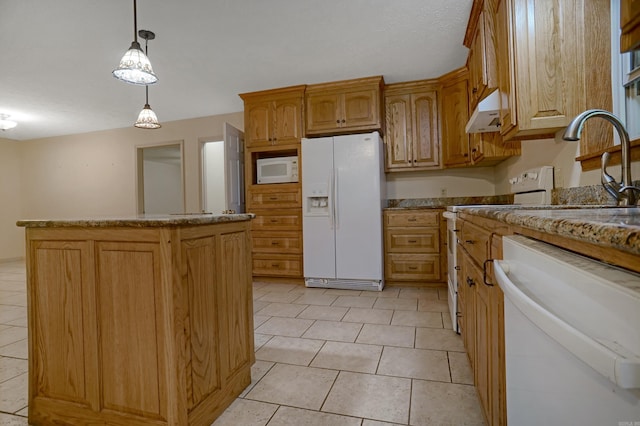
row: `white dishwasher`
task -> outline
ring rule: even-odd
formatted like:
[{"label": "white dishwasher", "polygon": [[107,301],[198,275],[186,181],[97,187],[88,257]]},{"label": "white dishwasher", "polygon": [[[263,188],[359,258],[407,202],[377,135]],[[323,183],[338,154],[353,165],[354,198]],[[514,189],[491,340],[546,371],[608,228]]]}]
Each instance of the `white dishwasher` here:
[{"label": "white dishwasher", "polygon": [[640,276],[523,236],[508,236],[503,238],[503,260],[494,262],[497,281],[504,293],[505,346],[507,415],[508,424],[517,426],[528,425],[585,425],[640,426]]}]

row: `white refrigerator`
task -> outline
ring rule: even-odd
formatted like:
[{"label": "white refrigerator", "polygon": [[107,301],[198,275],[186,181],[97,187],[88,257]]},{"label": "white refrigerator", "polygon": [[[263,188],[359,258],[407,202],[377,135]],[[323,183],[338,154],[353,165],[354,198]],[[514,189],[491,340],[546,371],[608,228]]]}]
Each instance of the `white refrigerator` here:
[{"label": "white refrigerator", "polygon": [[303,243],[305,286],[312,287],[336,288],[381,291],[384,285],[383,262],[382,210],[385,199],[385,185],[382,155],[382,140],[377,132],[372,133],[318,138],[302,139]]}]

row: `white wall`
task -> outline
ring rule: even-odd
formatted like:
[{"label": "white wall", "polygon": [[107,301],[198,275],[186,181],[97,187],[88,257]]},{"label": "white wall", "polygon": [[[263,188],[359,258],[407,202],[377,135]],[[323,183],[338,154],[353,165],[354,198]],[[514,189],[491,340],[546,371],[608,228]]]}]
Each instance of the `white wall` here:
[{"label": "white wall", "polygon": [[134,215],[137,209],[136,178],[136,147],[167,144],[184,141],[185,211],[190,212],[201,211],[200,141],[222,133],[224,121],[243,129],[243,112],[236,113],[163,123],[163,127],[156,130],[129,128],[19,142],[23,160],[23,165],[21,174],[23,194],[22,203],[23,207],[22,214],[24,218],[67,218],[106,215]]},{"label": "white wall", "polygon": [[496,192],[494,177],[494,168],[481,167],[483,168],[462,168],[432,171],[391,173],[386,174],[387,184],[387,199],[447,197],[474,196],[484,196],[500,194]]},{"label": "white wall", "polygon": [[180,163],[145,160],[143,168],[144,180],[144,210],[145,214],[168,214],[183,213],[182,169]]},{"label": "white wall", "polygon": [[22,202],[22,191],[20,167],[21,163],[20,148],[20,142],[0,138],[0,261],[4,260],[21,258],[25,256],[24,229],[16,226],[16,221],[22,218],[21,208]]}]

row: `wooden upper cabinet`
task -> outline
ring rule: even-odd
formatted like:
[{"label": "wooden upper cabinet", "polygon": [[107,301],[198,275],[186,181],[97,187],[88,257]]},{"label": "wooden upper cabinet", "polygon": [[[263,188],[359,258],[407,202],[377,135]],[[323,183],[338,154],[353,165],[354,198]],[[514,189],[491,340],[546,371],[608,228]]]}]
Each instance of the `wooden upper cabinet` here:
[{"label": "wooden upper cabinet", "polygon": [[266,146],[299,144],[303,134],[303,102],[305,85],[244,94],[240,95],[245,103],[245,140],[247,148]]},{"label": "wooden upper cabinet", "polygon": [[306,135],[325,135],[349,133],[360,131],[382,130],[382,89],[384,82],[382,76],[311,85],[307,86],[306,95]]},{"label": "wooden upper cabinet", "polygon": [[464,166],[470,164],[469,151],[469,136],[465,131],[465,127],[469,118],[468,85],[468,73],[465,67],[447,75],[442,78],[441,98],[443,165],[447,167]]},{"label": "wooden upper cabinet", "polygon": [[[610,57],[609,26],[610,2],[606,0],[535,0],[495,0],[494,12],[497,38],[499,88],[503,104],[502,109],[501,133],[507,140],[512,138],[523,139],[550,135],[567,126],[574,117],[588,108],[599,108],[611,110]],[[598,123],[592,127],[603,126],[606,123]]]},{"label": "wooden upper cabinet", "polygon": [[418,170],[440,168],[440,147],[437,84],[433,81],[424,81],[392,84],[385,87],[386,151],[386,171]]},{"label": "wooden upper cabinet", "polygon": [[626,52],[640,48],[640,0],[621,0],[620,4],[621,12],[621,29],[622,31],[620,43],[621,47],[621,52]]},{"label": "wooden upper cabinet", "polygon": [[495,17],[493,12],[494,2],[489,0],[482,2],[475,2],[472,8],[464,44],[470,49],[467,64],[469,71],[469,96],[471,109],[475,108],[478,102],[496,89],[498,84],[495,40],[496,36]]}]

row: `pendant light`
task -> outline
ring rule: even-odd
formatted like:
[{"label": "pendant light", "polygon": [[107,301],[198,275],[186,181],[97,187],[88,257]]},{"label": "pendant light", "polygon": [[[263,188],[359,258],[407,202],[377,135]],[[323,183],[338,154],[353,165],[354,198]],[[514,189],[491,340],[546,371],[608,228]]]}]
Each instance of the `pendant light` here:
[{"label": "pendant light", "polygon": [[[156,129],[161,127],[158,121],[158,119],[155,113],[151,108],[149,104],[148,97],[148,85],[145,85],[145,91],[146,95],[145,100],[145,104],[142,110],[139,115],[137,120],[134,124],[135,127],[146,129]],[[145,40],[145,54],[148,54],[148,40],[152,40],[155,38],[155,34],[153,32],[146,30],[139,30],[139,36]]]},{"label": "pendant light", "polygon": [[11,116],[7,114],[0,114],[0,130],[4,131],[7,130],[11,129],[17,126],[17,122],[7,119]]},{"label": "pendant light", "polygon": [[117,69],[113,71],[114,77],[131,84],[142,85],[154,84],[159,80],[154,73],[151,64],[146,55],[142,50],[137,40],[138,33],[137,30],[137,7],[136,0],[134,0],[134,40],[129,49],[122,58]]}]

